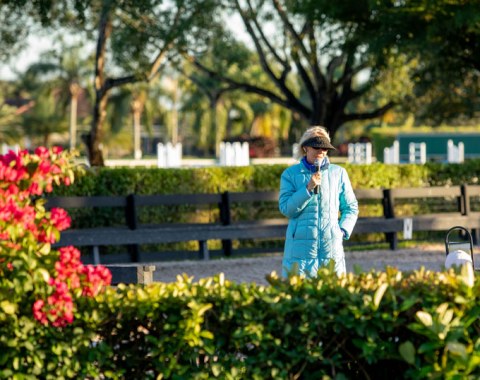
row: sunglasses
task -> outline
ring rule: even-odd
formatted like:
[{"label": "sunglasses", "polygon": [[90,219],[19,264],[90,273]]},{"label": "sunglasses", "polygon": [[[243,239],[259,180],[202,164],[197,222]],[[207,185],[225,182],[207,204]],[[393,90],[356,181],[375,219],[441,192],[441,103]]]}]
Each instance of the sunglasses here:
[{"label": "sunglasses", "polygon": [[316,147],[309,147],[315,150],[324,150],[328,151],[328,148]]}]

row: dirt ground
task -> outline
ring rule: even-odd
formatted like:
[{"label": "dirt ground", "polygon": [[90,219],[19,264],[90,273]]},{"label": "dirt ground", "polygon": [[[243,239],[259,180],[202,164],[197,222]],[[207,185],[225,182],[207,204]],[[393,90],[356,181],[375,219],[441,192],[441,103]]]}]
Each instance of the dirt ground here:
[{"label": "dirt ground", "polygon": [[[267,285],[266,276],[274,271],[281,275],[282,254],[278,253],[267,256],[247,258],[218,259],[206,261],[188,261],[155,263],[154,281],[169,282],[175,282],[177,275],[185,273],[190,277],[194,276],[194,281],[220,273],[224,273],[226,279],[236,282],[249,283],[253,282],[262,285]],[[381,270],[388,266],[397,267],[403,271],[418,269],[423,266],[428,269],[437,271],[441,270],[445,262],[445,246],[441,244],[424,246],[418,249],[380,250],[346,252],[347,271],[352,271],[355,264],[359,265],[365,272],[373,268]],[[480,262],[480,255],[478,249],[474,249],[475,255],[475,262]]]}]

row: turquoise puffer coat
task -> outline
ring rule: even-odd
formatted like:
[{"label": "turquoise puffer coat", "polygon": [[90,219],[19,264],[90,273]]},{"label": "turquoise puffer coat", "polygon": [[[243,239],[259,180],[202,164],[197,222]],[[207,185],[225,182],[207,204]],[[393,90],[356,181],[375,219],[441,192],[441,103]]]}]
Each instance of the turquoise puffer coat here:
[{"label": "turquoise puffer coat", "polygon": [[279,198],[279,209],[289,220],[286,236],[283,261],[283,277],[292,272],[306,275],[311,277],[316,275],[319,267],[327,264],[333,258],[337,274],[346,273],[343,243],[343,239],[349,239],[358,217],[358,204],[347,173],[345,169],[337,165],[328,163],[327,169],[322,170],[321,189],[319,194],[311,194],[306,188],[312,174],[301,162],[288,168],[282,173]]}]

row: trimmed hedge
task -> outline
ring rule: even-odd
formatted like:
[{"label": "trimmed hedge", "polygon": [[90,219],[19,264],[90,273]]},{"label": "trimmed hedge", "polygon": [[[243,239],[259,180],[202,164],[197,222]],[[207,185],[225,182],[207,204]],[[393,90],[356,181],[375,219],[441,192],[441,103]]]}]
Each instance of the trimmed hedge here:
[{"label": "trimmed hedge", "polygon": [[404,274],[390,267],[384,272],[360,273],[337,277],[331,268],[321,269],[318,279],[308,280],[298,277],[282,280],[271,274],[269,286],[231,283],[220,275],[195,282],[185,276],[174,283],[156,283],[145,287],[122,285],[92,299],[82,300],[73,325],[59,329],[29,322],[29,332],[24,332],[25,324],[11,325],[9,331],[2,329],[2,335],[13,338],[8,361],[2,360],[1,378],[16,373],[18,378],[26,378],[30,375],[46,378],[61,378],[162,379],[375,379],[386,378],[393,379],[452,378],[475,379],[480,377],[480,303],[480,282],[474,282],[473,273],[465,267],[460,275],[452,271],[439,273],[421,270]]},{"label": "trimmed hedge", "polygon": [[[75,184],[67,188],[56,188],[53,195],[126,195],[131,193],[140,194],[216,193],[227,191],[236,192],[259,191],[274,191],[279,189],[281,174],[287,165],[259,165],[244,167],[219,167],[168,169],[152,168],[99,168],[87,170],[84,175],[78,176]],[[428,163],[424,165],[407,164],[403,165],[388,165],[381,163],[376,163],[369,165],[357,165],[347,164],[343,165],[348,172],[354,188],[390,188],[469,184],[478,184],[480,175],[480,160],[468,160],[461,164]]]}]

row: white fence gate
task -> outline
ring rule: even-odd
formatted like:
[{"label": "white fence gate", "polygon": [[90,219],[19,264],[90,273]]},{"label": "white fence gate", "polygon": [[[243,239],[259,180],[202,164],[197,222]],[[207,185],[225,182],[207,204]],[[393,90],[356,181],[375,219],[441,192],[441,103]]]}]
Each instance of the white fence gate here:
[{"label": "white fence gate", "polygon": [[157,165],[162,168],[169,167],[180,167],[182,164],[182,144],[177,142],[176,146],[169,142],[167,144],[159,143],[157,145]]},{"label": "white fence gate", "polygon": [[7,154],[10,150],[16,152],[14,153],[18,153],[20,150],[20,148],[18,144],[11,146],[7,144],[3,143],[2,146],[1,154],[3,155]]},{"label": "white fence gate", "polygon": [[365,143],[348,143],[348,162],[358,164],[372,164],[372,145],[369,141]]},{"label": "white fence gate", "polygon": [[450,163],[460,163],[464,162],[464,146],[463,142],[459,142],[457,146],[456,147],[453,141],[454,140],[448,140],[447,145],[447,161]]},{"label": "white fence gate", "polygon": [[250,164],[249,157],[249,144],[246,142],[235,142],[231,143],[227,142],[220,142],[220,153],[219,162],[221,166],[247,166]]},{"label": "white fence gate", "polygon": [[384,163],[387,164],[400,164],[399,143],[396,139],[391,147],[385,147],[383,153]]},{"label": "white fence gate", "polygon": [[426,163],[426,144],[425,142],[419,143],[415,143],[411,142],[413,143],[409,143],[409,163],[415,163],[422,164]]}]

